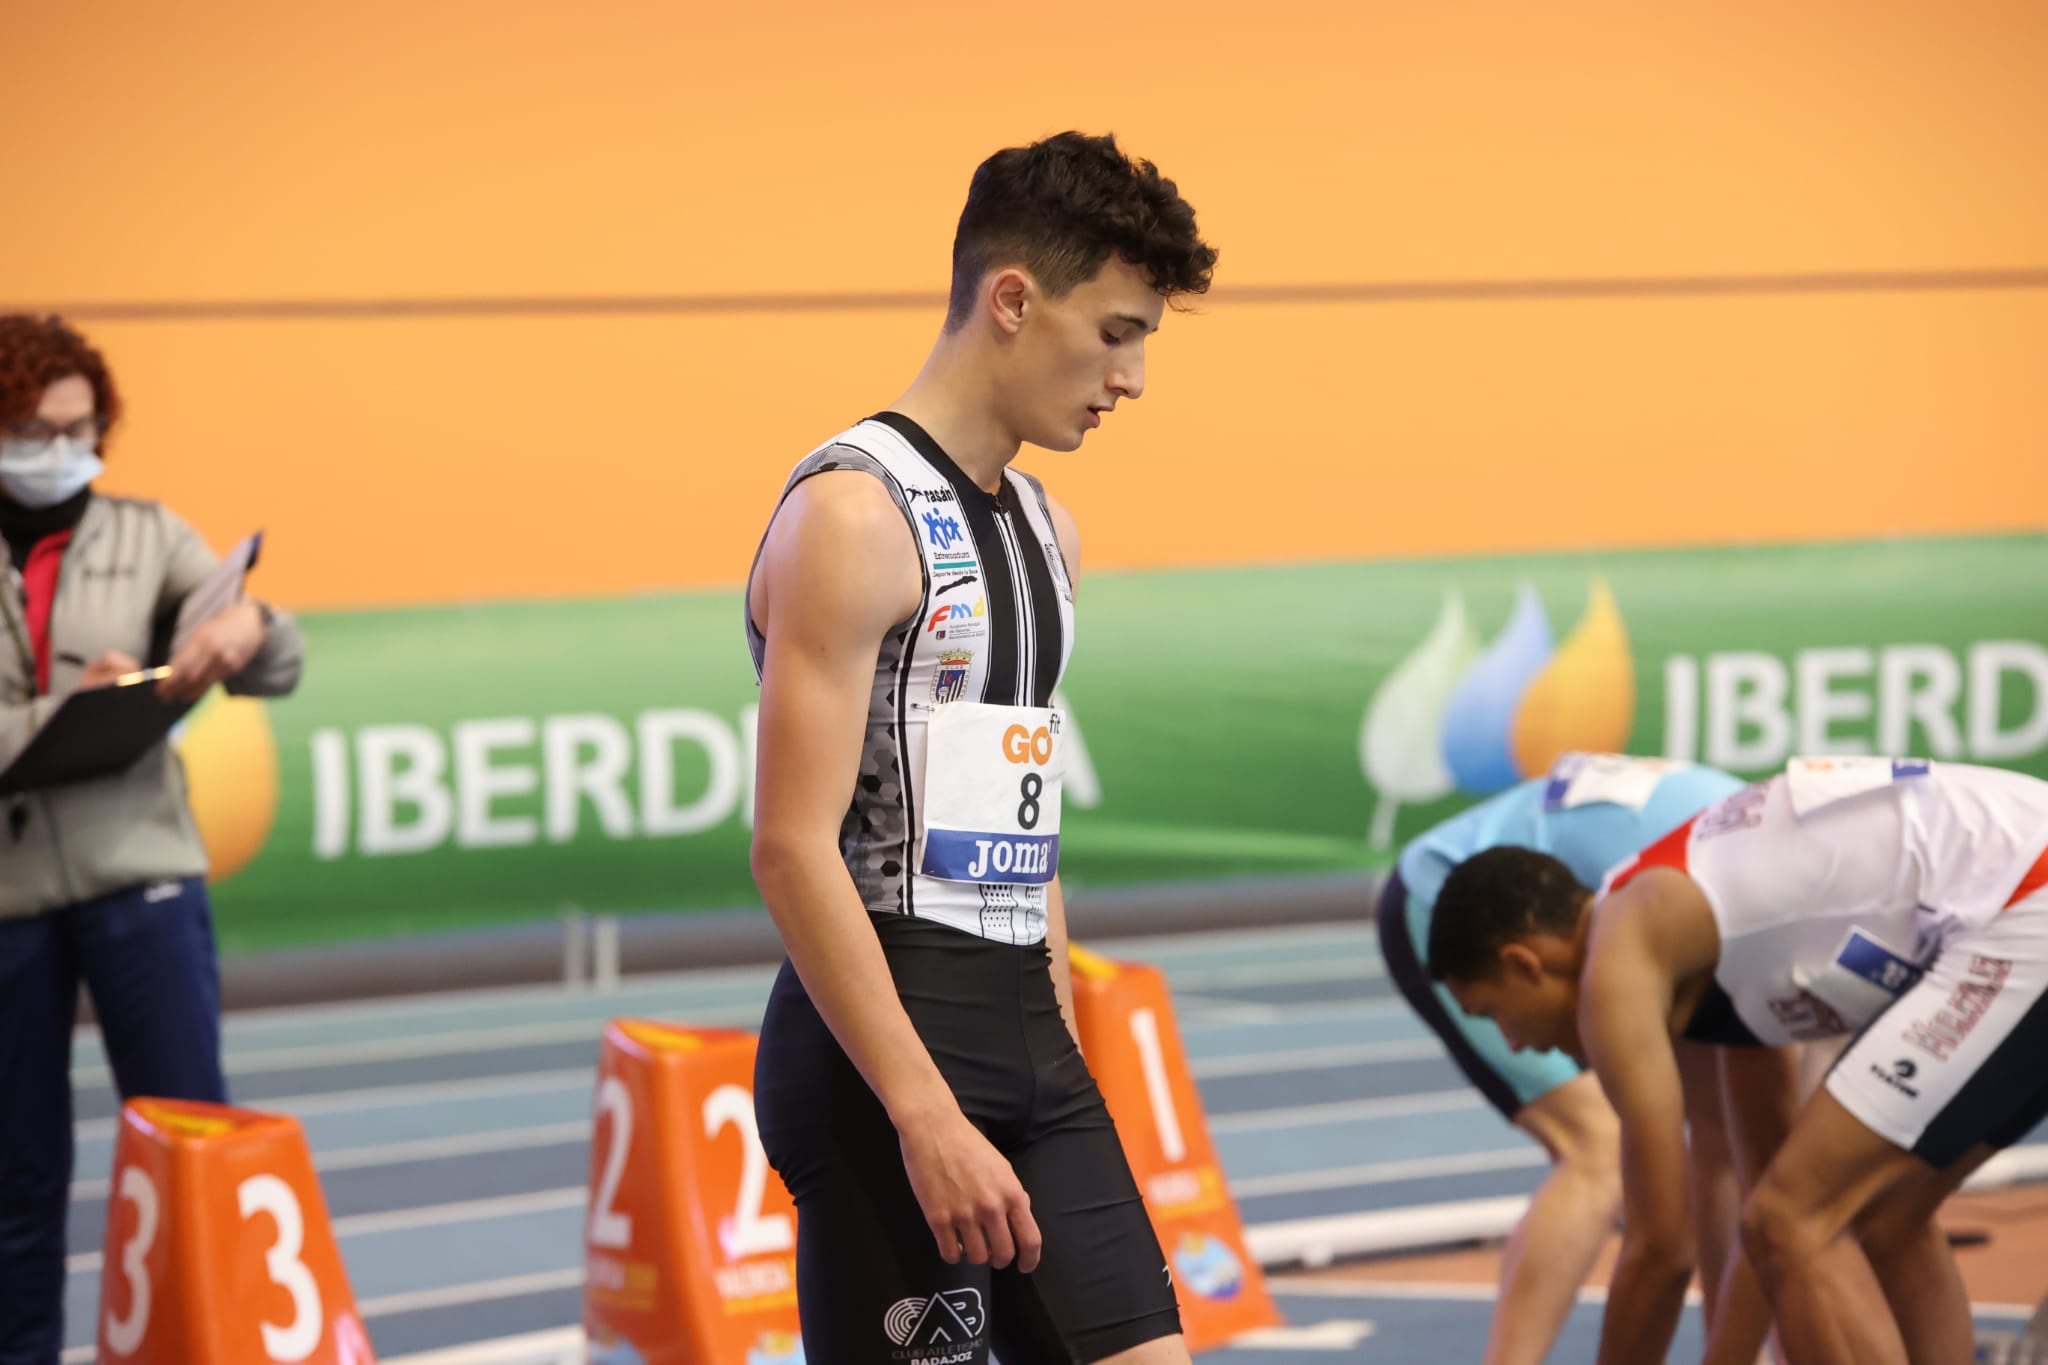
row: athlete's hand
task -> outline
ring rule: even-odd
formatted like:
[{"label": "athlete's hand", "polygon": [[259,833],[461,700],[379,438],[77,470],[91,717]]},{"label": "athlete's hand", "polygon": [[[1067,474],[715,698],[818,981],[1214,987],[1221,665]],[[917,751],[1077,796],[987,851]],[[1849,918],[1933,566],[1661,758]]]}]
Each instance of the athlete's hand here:
[{"label": "athlete's hand", "polygon": [[1002,1269],[1014,1260],[1019,1271],[1030,1274],[1039,1261],[1042,1237],[1029,1209],[1029,1199],[1010,1164],[957,1108],[950,1115],[928,1122],[908,1125],[899,1136],[907,1175],[943,1258],[950,1265],[965,1260]]}]

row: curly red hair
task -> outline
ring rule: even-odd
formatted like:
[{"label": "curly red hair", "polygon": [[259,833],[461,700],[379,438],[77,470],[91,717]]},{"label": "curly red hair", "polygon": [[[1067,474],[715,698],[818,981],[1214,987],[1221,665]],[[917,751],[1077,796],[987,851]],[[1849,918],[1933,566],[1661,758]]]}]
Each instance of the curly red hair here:
[{"label": "curly red hair", "polygon": [[0,425],[12,424],[33,417],[49,384],[73,375],[83,376],[92,387],[102,432],[109,430],[122,411],[119,397],[103,356],[59,317],[24,314],[0,314]]}]

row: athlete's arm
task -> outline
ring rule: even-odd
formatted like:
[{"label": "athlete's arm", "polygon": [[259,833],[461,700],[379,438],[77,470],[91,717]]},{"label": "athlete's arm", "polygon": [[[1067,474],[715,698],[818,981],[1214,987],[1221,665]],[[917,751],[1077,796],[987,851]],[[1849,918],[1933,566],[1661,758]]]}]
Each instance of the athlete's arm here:
[{"label": "athlete's arm", "polygon": [[1669,1034],[1675,979],[1661,936],[1654,931],[1662,876],[1652,869],[1600,903],[1595,912],[1581,994],[1579,1023],[1583,1049],[1621,1123],[1624,1208],[1622,1247],[1609,1290],[1598,1360],[1601,1365],[1629,1365],[1666,1358],[1696,1259],[1688,1192],[1682,1080]]},{"label": "athlete's arm", "polygon": [[[1786,1137],[1800,1105],[1799,1051],[1796,1047],[1717,1047],[1722,1115],[1742,1197],[1746,1199]],[[1771,1330],[1771,1307],[1738,1238],[1732,1239],[1716,1312],[1708,1316],[1711,1327],[1702,1365],[1753,1365]]]},{"label": "athlete's arm", "polygon": [[891,987],[890,967],[839,850],[839,829],[855,786],[880,642],[918,606],[922,582],[903,516],[879,481],[864,472],[836,471],[814,475],[793,490],[776,517],[761,553],[756,621],[766,636],[759,715],[753,875],[806,991],[838,1042],[882,1102],[902,1138],[906,1169],[944,1258],[1034,1268],[1040,1236],[1012,1167],[966,1118]]},{"label": "athlete's arm", "polygon": [[1061,1013],[1069,1031],[1079,1045],[1078,1023],[1073,1000],[1064,897],[1059,880],[1056,876],[1047,888],[1046,904],[1047,922],[1047,945],[1050,956],[1051,974]]},{"label": "athlete's arm", "polygon": [[[1052,976],[1061,1011],[1070,1031],[1079,1042],[1077,1018],[1073,1002],[1064,895],[1060,880],[1056,875],[1047,888],[1046,905]],[[1067,580],[1078,597],[1079,553],[1078,525],[1061,503],[1046,494],[1046,505],[1065,564]]]}]

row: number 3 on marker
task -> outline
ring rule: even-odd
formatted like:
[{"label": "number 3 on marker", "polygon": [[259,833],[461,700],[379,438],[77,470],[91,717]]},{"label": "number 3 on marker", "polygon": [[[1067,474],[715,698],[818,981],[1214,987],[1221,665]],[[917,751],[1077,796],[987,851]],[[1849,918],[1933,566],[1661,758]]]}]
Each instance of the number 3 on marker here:
[{"label": "number 3 on marker", "polygon": [[[267,1356],[283,1365],[294,1365],[308,1358],[321,1341],[324,1323],[318,1285],[301,1259],[304,1228],[302,1208],[290,1186],[274,1175],[264,1174],[243,1181],[238,1190],[238,1206],[243,1219],[268,1212],[275,1222],[278,1238],[266,1254],[266,1268],[272,1281],[289,1291],[293,1307],[292,1321],[284,1328],[262,1322],[261,1333]],[[104,1328],[107,1348],[117,1356],[133,1355],[146,1335],[152,1304],[152,1288],[146,1261],[159,1229],[161,1206],[156,1184],[145,1169],[131,1165],[120,1172],[117,1197],[137,1206],[137,1230],[120,1251],[120,1268],[130,1287],[129,1313],[117,1318],[109,1308]]]},{"label": "number 3 on marker", "polygon": [[151,1306],[151,1287],[145,1259],[154,1243],[160,1217],[160,1203],[156,1185],[145,1170],[131,1165],[121,1171],[117,1189],[117,1197],[136,1206],[139,1220],[134,1234],[121,1250],[121,1270],[130,1287],[130,1307],[127,1316],[116,1319],[109,1306],[103,1331],[108,1349],[120,1357],[133,1354],[146,1333]]},{"label": "number 3 on marker", "polygon": [[281,1328],[264,1321],[260,1327],[266,1352],[273,1361],[294,1365],[308,1358],[319,1344],[324,1328],[322,1304],[317,1283],[301,1258],[304,1228],[302,1209],[291,1187],[275,1175],[261,1174],[244,1180],[238,1190],[239,1210],[245,1219],[268,1212],[276,1223],[277,1239],[266,1254],[266,1269],[272,1281],[288,1291],[294,1311],[290,1324]]}]

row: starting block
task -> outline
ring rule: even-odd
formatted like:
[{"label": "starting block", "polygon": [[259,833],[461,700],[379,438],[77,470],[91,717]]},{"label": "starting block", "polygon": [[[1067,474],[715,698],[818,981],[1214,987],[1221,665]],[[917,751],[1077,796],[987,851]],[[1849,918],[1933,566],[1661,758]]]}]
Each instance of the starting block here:
[{"label": "starting block", "polygon": [[1124,1150],[1172,1269],[1187,1345],[1195,1352],[1217,1346],[1242,1333],[1279,1324],[1283,1320],[1267,1290],[1261,1269],[1247,1249],[1239,1215],[1218,1163],[1179,1035],[1165,978],[1155,967],[1111,961],[1070,944],[1069,953],[1075,1012],[1082,1050],[1118,1129]]},{"label": "starting block", "polygon": [[220,1105],[137,1098],[122,1109],[110,1190],[101,1288],[97,1359],[115,1365],[371,1365],[375,1360],[348,1282],[303,1132],[295,1119]]},{"label": "starting block", "polygon": [[617,1019],[606,1026],[598,1069],[585,1245],[584,1323],[589,1365],[800,1365],[804,1359],[797,1319],[794,1203],[769,1166],[758,1137],[751,1090],[757,1041],[751,1033],[728,1029],[700,1029],[636,1019]]}]

